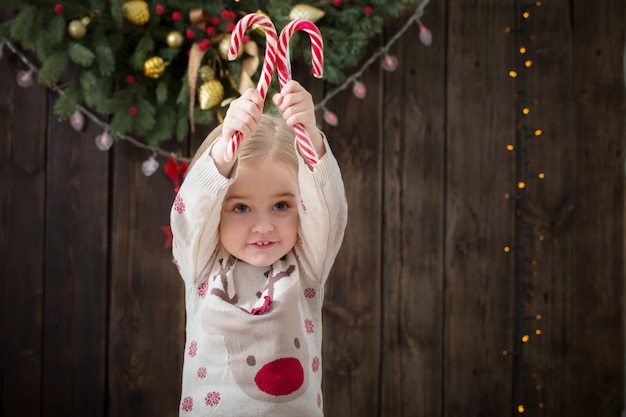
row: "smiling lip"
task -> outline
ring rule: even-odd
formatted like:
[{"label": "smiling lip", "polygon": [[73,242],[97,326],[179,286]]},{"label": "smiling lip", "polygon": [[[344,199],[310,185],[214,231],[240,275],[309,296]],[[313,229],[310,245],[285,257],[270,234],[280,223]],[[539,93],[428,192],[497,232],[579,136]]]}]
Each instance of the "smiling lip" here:
[{"label": "smiling lip", "polygon": [[252,246],[259,249],[266,249],[271,247],[274,246],[274,242],[266,241],[258,241],[260,242],[255,242],[250,245]]}]

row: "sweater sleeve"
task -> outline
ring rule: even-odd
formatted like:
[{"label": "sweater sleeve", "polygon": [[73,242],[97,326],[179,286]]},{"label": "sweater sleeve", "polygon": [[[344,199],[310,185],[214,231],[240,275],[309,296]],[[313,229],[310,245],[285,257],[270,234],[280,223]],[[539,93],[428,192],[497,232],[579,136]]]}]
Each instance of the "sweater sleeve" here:
[{"label": "sweater sleeve", "polygon": [[340,169],[325,136],[324,138],[325,154],[313,169],[309,168],[300,157],[299,182],[301,198],[300,215],[300,237],[296,250],[300,263],[305,271],[305,275],[321,285],[325,283],[342,243],[347,222],[347,202],[344,185]]},{"label": "sweater sleeve", "polygon": [[219,241],[218,228],[222,203],[229,186],[233,180],[225,177],[220,174],[210,154],[210,150],[206,150],[197,161],[187,175],[175,199],[170,215],[170,221],[173,237],[172,249],[175,262],[183,279],[189,283],[197,282],[207,271],[211,258],[215,251]]}]

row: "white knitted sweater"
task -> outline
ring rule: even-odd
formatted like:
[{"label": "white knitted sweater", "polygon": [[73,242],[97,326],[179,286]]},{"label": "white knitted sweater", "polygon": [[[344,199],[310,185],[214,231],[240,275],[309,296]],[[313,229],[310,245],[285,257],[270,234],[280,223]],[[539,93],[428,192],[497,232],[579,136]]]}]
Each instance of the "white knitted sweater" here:
[{"label": "white knitted sweater", "polygon": [[322,306],[324,295],[324,285],[342,242],[347,220],[347,205],[341,172],[325,138],[326,153],[313,171],[300,158],[299,181],[301,203],[299,209],[299,238],[293,250],[270,267],[254,267],[229,255],[219,243],[218,230],[222,201],[234,179],[227,179],[219,173],[208,150],[200,157],[189,172],[173,204],[171,215],[174,259],[185,284],[187,317],[180,416],[308,416],[323,416],[321,381]]}]

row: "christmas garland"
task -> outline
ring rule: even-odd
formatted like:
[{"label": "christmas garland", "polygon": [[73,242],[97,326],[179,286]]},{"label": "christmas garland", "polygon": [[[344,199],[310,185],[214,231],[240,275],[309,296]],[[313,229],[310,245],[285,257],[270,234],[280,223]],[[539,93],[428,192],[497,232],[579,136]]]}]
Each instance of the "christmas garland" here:
[{"label": "christmas garland", "polygon": [[[236,60],[228,61],[227,54],[230,36],[236,22],[246,14],[256,12],[266,14],[280,31],[290,20],[302,19],[314,22],[324,37],[324,79],[334,85],[345,80],[344,70],[357,64],[363,58],[368,41],[379,34],[386,22],[407,10],[416,8],[423,0],[386,1],[382,0],[329,0],[298,3],[277,0],[257,1],[164,1],[160,3],[140,0],[75,0],[56,3],[43,0],[25,1],[3,1],[2,7],[16,12],[16,18],[0,24],[0,40],[12,41],[27,51],[32,51],[41,64],[36,78],[40,84],[62,92],[54,107],[54,113],[62,119],[70,118],[78,108],[89,108],[109,119],[107,128],[112,138],[133,134],[144,138],[150,146],[157,146],[162,141],[185,138],[196,124],[207,124],[223,115],[229,103],[245,89],[255,85],[258,79],[265,40],[262,28],[253,28],[247,32],[247,39]],[[290,43],[292,59],[302,59],[310,65],[311,59],[307,36],[294,36]],[[275,79],[271,89],[278,86]]]}]

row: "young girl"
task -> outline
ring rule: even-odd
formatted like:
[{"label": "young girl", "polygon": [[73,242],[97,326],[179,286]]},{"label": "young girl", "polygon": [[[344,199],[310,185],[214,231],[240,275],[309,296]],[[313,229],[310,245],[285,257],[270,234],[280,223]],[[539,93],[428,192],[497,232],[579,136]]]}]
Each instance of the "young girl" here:
[{"label": "young girl", "polygon": [[[347,220],[347,205],[340,170],[325,138],[317,129],[312,97],[299,83],[290,80],[273,100],[283,117],[263,115],[263,99],[252,88],[231,103],[223,124],[210,134],[197,152],[172,208],[171,225],[174,237],[173,254],[186,288],[187,336],[184,357],[181,416],[322,416],[322,308],[325,283],[342,241]],[[319,162],[312,168],[300,154],[292,128],[297,122],[304,125],[317,151]],[[236,156],[228,163],[223,156],[229,140],[237,130],[245,136]]]}]

